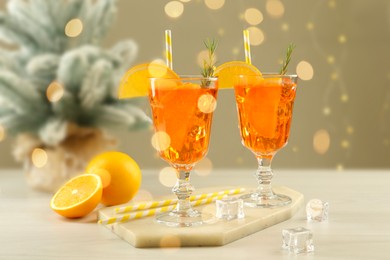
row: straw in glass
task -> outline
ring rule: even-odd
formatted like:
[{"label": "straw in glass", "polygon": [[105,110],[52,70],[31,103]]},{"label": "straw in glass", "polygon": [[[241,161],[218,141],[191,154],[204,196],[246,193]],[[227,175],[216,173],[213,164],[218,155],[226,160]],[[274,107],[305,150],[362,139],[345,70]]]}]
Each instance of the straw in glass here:
[{"label": "straw in glass", "polygon": [[249,31],[247,30],[245,30],[243,31],[244,43],[245,57],[246,63],[251,64],[251,59],[250,46]]},{"label": "straw in glass", "polygon": [[165,30],[165,37],[166,53],[166,62],[167,66],[171,69],[173,69],[172,54],[172,45],[171,30]]}]

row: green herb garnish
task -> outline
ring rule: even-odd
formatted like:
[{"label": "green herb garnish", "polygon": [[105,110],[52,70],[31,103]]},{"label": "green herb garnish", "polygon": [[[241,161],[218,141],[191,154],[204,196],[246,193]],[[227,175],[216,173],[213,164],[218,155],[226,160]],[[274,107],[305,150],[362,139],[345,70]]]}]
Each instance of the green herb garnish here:
[{"label": "green herb garnish", "polygon": [[280,71],[280,75],[284,75],[286,74],[288,65],[291,59],[291,57],[292,53],[296,46],[292,43],[290,43],[287,48],[285,59],[282,65],[282,67]]},{"label": "green herb garnish", "polygon": [[208,59],[203,60],[203,67],[201,71],[202,76],[205,78],[212,77],[214,76],[215,66],[216,61],[215,53],[217,46],[217,42],[215,39],[209,40],[211,39],[207,39],[205,42],[204,40],[204,44],[208,52]]}]

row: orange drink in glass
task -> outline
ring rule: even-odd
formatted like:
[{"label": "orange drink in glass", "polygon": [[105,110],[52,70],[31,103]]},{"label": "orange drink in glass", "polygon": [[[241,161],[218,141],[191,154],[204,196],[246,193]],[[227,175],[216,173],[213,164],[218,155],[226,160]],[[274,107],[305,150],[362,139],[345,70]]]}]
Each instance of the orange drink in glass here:
[{"label": "orange drink in glass", "polygon": [[177,172],[177,176],[178,180],[172,191],[178,196],[178,203],[174,211],[157,216],[157,222],[172,226],[190,226],[202,224],[208,217],[197,211],[192,208],[189,201],[189,197],[193,191],[193,187],[190,182],[190,172],[195,164],[203,158],[207,153],[209,145],[210,135],[213,113],[216,106],[216,101],[218,89],[217,78],[186,77],[182,77],[178,79],[151,78],[151,87],[149,91],[149,101],[152,113],[154,129],[155,131],[153,144],[158,151],[160,157],[169,163]]},{"label": "orange drink in glass", "polygon": [[271,164],[273,158],[277,151],[284,147],[287,143],[290,131],[294,100],[296,93],[297,79],[297,75],[270,75],[265,74],[256,76],[240,75],[236,77],[234,88],[239,121],[239,127],[243,145],[253,152],[258,161],[258,169],[255,175],[258,182],[258,186],[255,192],[240,197],[244,200],[244,204],[250,207],[276,207],[286,205],[292,202],[290,197],[280,194],[275,194],[272,189],[271,182],[273,175]]}]

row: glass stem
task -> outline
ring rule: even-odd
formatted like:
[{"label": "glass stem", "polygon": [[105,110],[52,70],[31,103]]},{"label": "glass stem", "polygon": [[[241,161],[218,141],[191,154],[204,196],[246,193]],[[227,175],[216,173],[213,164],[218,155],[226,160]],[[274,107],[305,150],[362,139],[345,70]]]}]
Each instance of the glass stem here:
[{"label": "glass stem", "polygon": [[181,213],[185,213],[190,210],[192,209],[189,198],[194,190],[194,189],[190,182],[190,169],[177,169],[177,180],[176,184],[173,188],[172,190],[176,195],[178,199],[178,201],[177,205],[174,211],[180,214]]},{"label": "glass stem", "polygon": [[273,172],[271,168],[271,164],[273,157],[273,155],[265,155],[267,156],[261,155],[257,155],[256,157],[258,161],[258,168],[255,174],[255,176],[258,182],[257,193],[256,195],[260,197],[265,199],[267,198],[271,198],[275,196],[272,190],[271,181],[273,177]]}]

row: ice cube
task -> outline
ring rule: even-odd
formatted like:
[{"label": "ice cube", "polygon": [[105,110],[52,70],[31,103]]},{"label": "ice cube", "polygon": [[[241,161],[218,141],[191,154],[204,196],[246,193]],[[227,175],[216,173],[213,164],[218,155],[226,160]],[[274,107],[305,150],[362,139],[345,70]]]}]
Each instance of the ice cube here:
[{"label": "ice cube", "polygon": [[318,199],[312,199],[307,203],[306,208],[306,212],[307,220],[313,222],[320,222],[325,221],[329,218],[328,217],[329,204]]},{"label": "ice cube", "polygon": [[284,229],[282,232],[283,243],[282,247],[292,253],[296,254],[305,253],[309,253],[314,251],[313,238],[312,240],[313,235],[311,231],[308,229],[302,227],[298,227],[296,228],[288,229]]},{"label": "ice cube", "polygon": [[216,201],[216,217],[222,219],[226,220],[241,219],[245,217],[244,211],[243,200],[236,197],[226,197]]}]

